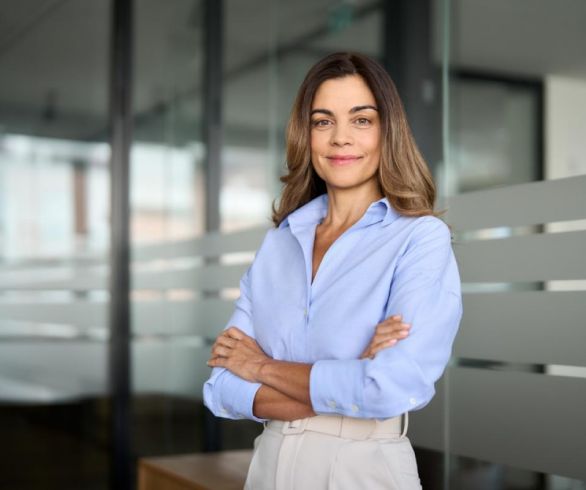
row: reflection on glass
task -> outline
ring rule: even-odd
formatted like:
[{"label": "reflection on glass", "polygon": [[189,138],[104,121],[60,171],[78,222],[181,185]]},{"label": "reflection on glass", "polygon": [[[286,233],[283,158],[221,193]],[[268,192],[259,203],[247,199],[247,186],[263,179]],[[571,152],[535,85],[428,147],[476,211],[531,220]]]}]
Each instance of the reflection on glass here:
[{"label": "reflection on glass", "polygon": [[0,38],[0,241],[0,424],[2,435],[0,488],[36,489],[67,488],[102,489],[108,486],[110,441],[107,372],[107,261],[109,241],[109,150],[107,128],[109,1],[83,1],[77,2],[2,2],[2,26]]},{"label": "reflection on glass", "polygon": [[[472,196],[487,189],[586,175],[583,155],[586,148],[586,59],[582,54],[586,45],[586,5],[582,2],[533,2],[528,0],[481,2],[449,0],[444,19],[451,40],[448,94],[449,104],[448,151],[450,158],[442,174],[450,195]],[[443,393],[447,398],[444,417],[445,450],[450,462],[445,482],[450,489],[470,488],[552,490],[585,488],[580,465],[559,465],[557,461],[573,459],[576,450],[566,450],[584,439],[576,433],[577,424],[570,410],[563,418],[558,413],[555,434],[569,434],[562,442],[553,437],[529,448],[526,441],[539,441],[538,434],[547,433],[547,421],[556,409],[546,409],[541,400],[552,400],[554,392],[564,393],[564,401],[569,407],[583,402],[575,390],[563,391],[566,385],[584,377],[583,367],[569,366],[558,367],[522,362],[499,363],[498,368],[491,365],[490,359],[465,359],[454,363],[448,374],[450,387]],[[475,309],[499,298],[514,297],[506,292],[515,289],[516,298],[534,299],[555,308],[561,291],[584,291],[584,281],[561,280],[542,283],[463,284],[470,301],[464,300],[465,320],[461,328],[474,332]],[[535,221],[515,227],[499,227],[465,233],[465,240],[488,248],[493,243],[511,244],[517,237],[526,239],[524,253],[527,258],[535,257],[541,245],[552,232],[584,230],[584,220],[573,219],[568,223],[548,224],[546,218],[537,226],[531,226]],[[526,345],[539,341],[537,324],[528,322],[529,315],[513,302],[503,303],[510,311],[505,320],[506,345],[528,353],[523,359],[532,359]],[[551,317],[562,318],[555,330],[579,342],[573,323],[580,320],[553,308]],[[474,401],[458,395],[464,374],[477,394]],[[522,209],[532,207],[529,201],[518,187],[518,206]],[[554,264],[573,259],[557,256],[555,251],[547,256]],[[533,338],[520,338],[513,332],[520,332],[519,324]],[[507,383],[514,379],[524,380],[507,391]],[[492,424],[490,413],[499,413],[498,424]],[[522,405],[521,399],[535,400],[529,407]],[[558,297],[547,292],[559,288]],[[494,339],[503,330],[495,327]],[[489,216],[492,209],[488,206],[483,212]],[[571,241],[570,234],[560,238]],[[475,402],[480,410],[471,409]]]},{"label": "reflection on glass", "polygon": [[296,91],[309,67],[325,53],[347,49],[360,51],[375,57],[381,57],[382,13],[380,4],[374,1],[348,2],[302,1],[293,3],[280,0],[248,2],[229,0],[225,2],[225,26],[226,30],[224,96],[224,145],[223,149],[221,202],[222,230],[227,232],[254,226],[270,226],[271,201],[280,193],[279,176],[283,174],[285,165],[284,144],[285,128]]},{"label": "reflection on glass", "polygon": [[452,183],[453,193],[463,192],[503,185],[509,185],[537,180],[542,170],[541,153],[540,126],[537,121],[542,92],[540,84],[527,82],[521,85],[518,81],[509,81],[505,78],[499,79],[491,79],[478,75],[469,74],[465,76],[454,76],[451,83],[451,147],[450,151],[452,169],[451,174],[457,181]]},{"label": "reflection on glass", "polygon": [[[200,400],[205,366],[203,350],[207,348],[202,333],[195,328],[200,322],[197,306],[201,293],[192,287],[202,258],[196,256],[194,241],[204,233],[205,197],[203,160],[205,151],[202,135],[203,9],[203,2],[196,0],[167,3],[150,0],[140,0],[135,3],[135,16],[133,109],[134,137],[131,150],[130,184],[131,188],[131,244],[134,251],[132,274],[132,343],[131,347],[132,375],[132,453],[138,457],[201,451],[203,447],[203,406]],[[183,242],[183,253],[178,255],[175,246]],[[182,277],[186,284],[173,285]]]}]

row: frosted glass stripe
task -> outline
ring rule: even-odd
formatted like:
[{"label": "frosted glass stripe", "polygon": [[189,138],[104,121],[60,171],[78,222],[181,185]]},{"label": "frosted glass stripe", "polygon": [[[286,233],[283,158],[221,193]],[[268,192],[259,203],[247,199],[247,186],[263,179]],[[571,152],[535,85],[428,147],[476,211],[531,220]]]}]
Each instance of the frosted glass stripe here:
[{"label": "frosted glass stripe", "polygon": [[563,233],[527,235],[502,239],[484,240],[453,244],[462,276],[463,282],[511,282],[561,280],[586,279],[586,231],[576,231]]},{"label": "frosted glass stripe", "polygon": [[[466,193],[451,197],[447,203],[448,211],[445,218],[457,231],[472,230],[504,226],[518,226],[542,224],[551,222],[582,219],[586,217],[586,175],[568,178],[528,183]],[[439,204],[438,209],[442,208],[444,204]]]},{"label": "frosted glass stripe", "polygon": [[167,259],[175,259],[181,257],[216,257],[219,255],[238,252],[256,251],[260,245],[268,227],[265,226],[252,228],[241,231],[229,233],[211,232],[195,239],[171,242],[153,245],[136,247],[132,252],[132,260]]},{"label": "frosted glass stripe", "polygon": [[[230,265],[214,264],[205,266],[181,270],[167,270],[152,272],[136,272],[132,274],[132,286],[133,290],[142,289],[162,290],[169,289],[186,289],[212,291],[224,288],[238,287],[240,279],[250,264],[238,264]],[[80,270],[63,269],[58,271],[51,271],[46,276],[34,271],[0,278],[0,290],[37,290],[69,290],[78,291],[107,290],[109,285],[106,272],[99,273]]]},{"label": "frosted glass stripe", "polygon": [[[234,309],[234,300],[226,300],[218,298],[212,298],[194,301],[133,301],[132,306],[133,335],[197,335],[213,339],[225,325]],[[70,325],[78,328],[81,334],[85,329],[98,328],[108,328],[108,304],[103,302],[77,301],[75,302],[59,302],[51,303],[35,302],[0,304],[0,327],[3,322],[26,322],[28,332],[35,323],[40,324]],[[10,332],[17,330],[13,325]],[[0,337],[2,337],[2,327],[0,329]]]},{"label": "frosted glass stripe", "polygon": [[[586,279],[586,261],[583,254],[586,249],[586,230],[562,233],[542,234],[453,244],[464,282],[495,282],[565,280]],[[215,264],[188,269],[147,272],[134,272],[132,289],[187,289],[212,291],[237,285],[248,264],[226,265]],[[67,268],[55,270],[34,270],[2,275],[0,279],[0,290],[71,290],[80,291],[103,290],[108,288],[107,272]]]},{"label": "frosted glass stripe", "polygon": [[533,364],[554,364],[578,366],[586,366],[586,291],[549,292],[545,291],[520,291],[518,292],[465,294],[463,301],[464,311],[460,330],[455,342],[454,353],[455,357]]},{"label": "frosted glass stripe", "polygon": [[450,369],[450,408],[449,427],[451,451],[456,454],[544,473],[550,473],[578,479],[586,479],[586,467],[583,462],[586,452],[586,424],[584,420],[584,408],[586,404],[586,379],[549,376],[540,374],[455,367]]},{"label": "frosted glass stripe", "polygon": [[[78,341],[49,342],[20,342],[0,343],[0,402],[52,403],[108,394],[107,371],[107,344]],[[141,342],[132,342],[133,392],[169,394],[197,399],[202,399],[201,389],[211,370],[205,363],[209,356],[209,348],[182,342]],[[31,372],[36,374],[31,381]]]},{"label": "frosted glass stripe", "polygon": [[210,339],[214,339],[225,325],[234,310],[234,300],[207,299],[202,301],[170,302],[145,302],[133,304],[133,326],[132,330],[134,335],[160,334],[169,335],[178,335],[189,334],[201,336]]},{"label": "frosted glass stripe", "polygon": [[[131,253],[131,261],[168,260],[192,257],[214,258],[224,254],[247,252],[255,252],[260,245],[269,227],[257,227],[230,233],[213,232],[194,239],[174,241],[145,245],[133,246]],[[99,253],[88,254],[53,256],[38,258],[26,258],[5,264],[0,264],[0,271],[4,272],[21,271],[29,271],[35,269],[58,269],[66,267],[77,267],[81,269],[88,267],[107,267],[109,258],[107,254]]]}]

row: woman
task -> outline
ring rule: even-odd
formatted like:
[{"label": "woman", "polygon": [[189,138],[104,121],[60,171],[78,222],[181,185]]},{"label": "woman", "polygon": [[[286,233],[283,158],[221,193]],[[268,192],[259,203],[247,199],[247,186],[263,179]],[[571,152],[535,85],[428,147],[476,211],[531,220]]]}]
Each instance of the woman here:
[{"label": "woman", "polygon": [[407,435],[407,412],[424,407],[435,394],[434,385],[446,366],[462,313],[459,273],[451,247],[449,228],[434,213],[435,188],[432,177],[414,142],[396,88],[385,70],[374,60],[356,53],[335,53],[324,58],[311,68],[300,88],[291,113],[287,133],[287,175],[281,178],[284,186],[278,209],[273,206],[273,227],[267,232],[254,260],[240,281],[241,293],[233,315],[212,348],[208,365],[214,368],[204,387],[204,402],[216,415],[231,418],[247,418],[264,422],[264,431],[256,440],[245,488],[254,489],[421,489],[413,450]]}]

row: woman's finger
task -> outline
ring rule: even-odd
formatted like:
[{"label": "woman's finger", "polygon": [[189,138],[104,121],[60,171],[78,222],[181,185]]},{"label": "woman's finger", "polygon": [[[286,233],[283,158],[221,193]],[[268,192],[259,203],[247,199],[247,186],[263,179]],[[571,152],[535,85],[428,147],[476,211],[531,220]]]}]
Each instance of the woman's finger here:
[{"label": "woman's finger", "polygon": [[242,331],[236,327],[234,326],[230,326],[230,327],[222,332],[222,335],[225,336],[233,338],[239,340],[241,340],[249,336]]},{"label": "woman's finger", "polygon": [[235,339],[230,337],[224,336],[220,336],[217,340],[215,345],[222,345],[229,348],[234,348],[238,341],[238,340]]},{"label": "woman's finger", "polygon": [[222,345],[217,345],[211,350],[212,354],[216,357],[227,357],[230,353],[233,350]]},{"label": "woman's finger", "polygon": [[[362,354],[360,358],[372,357],[377,352],[383,348],[394,345],[398,340],[402,340],[408,336],[411,325],[406,323],[399,322],[398,324],[388,325],[379,324],[376,329],[375,333],[369,345]],[[394,343],[388,343],[393,339]],[[376,346],[376,352],[373,351]]]},{"label": "woman's finger", "polygon": [[388,332],[398,330],[402,330],[411,328],[411,324],[402,322],[395,322],[391,324],[386,324],[382,323],[377,325],[377,326],[374,331],[381,332]]},{"label": "woman's finger", "polygon": [[385,333],[378,333],[374,335],[371,341],[371,344],[375,344],[392,339],[401,339],[406,338],[409,334],[409,329],[403,330],[395,330]]},{"label": "woman's finger", "polygon": [[395,345],[398,341],[402,340],[408,336],[409,332],[406,330],[402,330],[397,332],[391,332],[390,334],[382,335],[375,335],[372,340],[365,353],[367,357],[368,354],[373,355],[377,352],[385,348]]},{"label": "woman's finger", "polygon": [[213,357],[206,361],[206,365],[213,367],[225,367],[225,363],[227,359],[222,357]]},{"label": "woman's finger", "polygon": [[387,348],[393,347],[398,341],[397,339],[391,339],[379,343],[373,346],[370,350],[372,356],[376,355],[379,352]]},{"label": "woman's finger", "polygon": [[363,359],[371,356],[370,352],[370,348],[368,348],[361,354],[360,359]]},{"label": "woman's finger", "polygon": [[389,324],[399,322],[403,321],[402,320],[402,315],[390,315],[392,316],[388,317],[381,322],[381,323],[385,323]]},{"label": "woman's finger", "polygon": [[383,330],[383,329],[375,331],[375,333],[372,338],[371,342],[375,341],[379,342],[388,338],[403,338],[404,335],[409,333],[410,329],[401,327],[402,328],[395,329]]}]

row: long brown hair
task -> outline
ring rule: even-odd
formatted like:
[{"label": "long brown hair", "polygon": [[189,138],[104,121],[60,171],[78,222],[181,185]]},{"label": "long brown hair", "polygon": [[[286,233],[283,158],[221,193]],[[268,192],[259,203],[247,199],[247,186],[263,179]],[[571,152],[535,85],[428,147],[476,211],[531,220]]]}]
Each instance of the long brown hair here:
[{"label": "long brown hair", "polygon": [[402,215],[411,216],[440,215],[434,211],[436,191],[432,176],[415,142],[408,123],[403,106],[394,83],[389,75],[379,63],[371,58],[355,52],[338,52],[327,56],[315,64],[308,72],[300,87],[291,111],[286,134],[286,154],[288,173],[279,179],[284,185],[278,209],[272,203],[272,220],[276,227],[291,213],[311,200],[327,191],[325,182],[315,171],[311,162],[310,133],[311,107],[318,88],[325,80],[354,75],[362,77],[374,95],[381,123],[381,158],[378,170],[378,181],[382,192],[394,208]]}]

